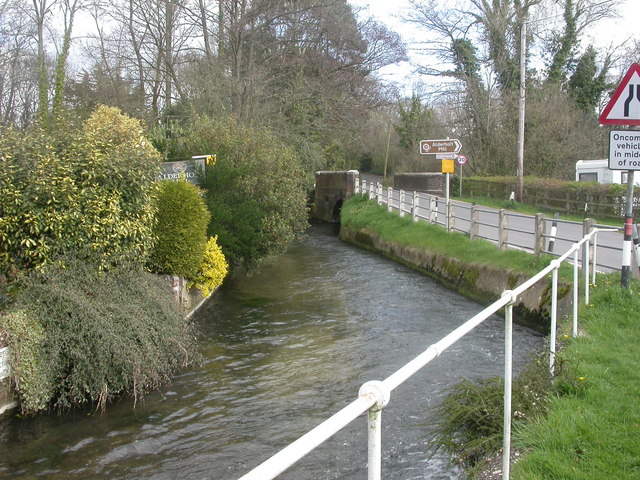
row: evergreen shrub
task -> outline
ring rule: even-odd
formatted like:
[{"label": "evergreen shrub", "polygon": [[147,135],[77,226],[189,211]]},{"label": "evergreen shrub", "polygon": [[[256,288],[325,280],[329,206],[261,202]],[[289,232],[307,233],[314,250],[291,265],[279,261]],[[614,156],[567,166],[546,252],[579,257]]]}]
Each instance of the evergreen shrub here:
[{"label": "evergreen shrub", "polygon": [[58,131],[50,132],[36,128],[23,131],[0,127],[0,275],[6,275],[11,269],[30,270],[71,251],[100,259],[102,268],[106,267],[111,259],[125,255],[142,263],[146,262],[153,240],[151,233],[154,220],[153,185],[159,172],[159,154],[143,136],[139,121],[129,118],[115,108],[100,106],[83,125],[61,124]]},{"label": "evergreen shrub", "polygon": [[214,290],[221,285],[228,272],[228,264],[220,246],[217,243],[217,236],[209,239],[206,245],[203,261],[197,275],[189,285],[189,287],[195,287],[202,291],[203,295],[206,297]]},{"label": "evergreen shrub", "polygon": [[112,399],[129,392],[136,399],[167,381],[175,370],[197,359],[197,347],[193,325],[183,318],[179,307],[166,292],[161,280],[130,263],[123,263],[106,271],[100,271],[97,265],[66,258],[27,275],[10,308],[0,315],[0,330],[8,331],[13,353],[12,366],[22,414],[32,414],[47,408],[64,409],[86,404],[102,408]]},{"label": "evergreen shrub", "polygon": [[255,129],[238,124],[234,119],[218,120],[198,116],[183,137],[175,139],[175,143],[169,151],[170,156],[187,157],[196,154],[217,154],[217,163],[206,168],[203,186],[206,192],[206,200],[211,216],[208,232],[209,236],[217,235],[219,244],[230,262],[252,268],[267,256],[282,254],[291,243],[302,236],[308,226],[307,191],[310,182],[303,169],[300,156],[291,148],[281,142],[268,129]]},{"label": "evergreen shrub", "polygon": [[157,202],[157,221],[154,227],[156,242],[150,256],[151,269],[157,273],[176,275],[185,278],[193,279],[198,273],[202,264],[207,243],[207,227],[210,217],[207,207],[197,187],[182,179],[178,181],[166,180],[158,183]]}]

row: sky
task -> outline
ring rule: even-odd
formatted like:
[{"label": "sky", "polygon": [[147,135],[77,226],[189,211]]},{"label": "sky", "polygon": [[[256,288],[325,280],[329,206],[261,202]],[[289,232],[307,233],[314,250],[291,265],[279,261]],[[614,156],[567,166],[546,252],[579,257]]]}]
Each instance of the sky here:
[{"label": "sky", "polygon": [[[640,0],[619,0],[618,5],[619,18],[603,20],[591,28],[585,35],[583,44],[593,43],[597,47],[606,48],[612,45],[618,45],[631,37],[640,39],[640,30],[637,25],[640,20]],[[374,17],[402,35],[411,55],[411,43],[418,34],[413,30],[411,25],[404,24],[400,18],[408,13],[411,8],[409,0],[348,0],[353,6],[367,9],[361,14],[366,16],[367,11]],[[410,92],[412,83],[419,78],[412,73],[412,67],[409,63],[387,67],[380,73],[384,78],[396,81],[401,81]]]}]

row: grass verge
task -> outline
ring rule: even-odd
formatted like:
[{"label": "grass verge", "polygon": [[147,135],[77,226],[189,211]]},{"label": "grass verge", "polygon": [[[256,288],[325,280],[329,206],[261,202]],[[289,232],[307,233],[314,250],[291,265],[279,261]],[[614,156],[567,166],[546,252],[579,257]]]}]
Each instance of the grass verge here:
[{"label": "grass verge", "polygon": [[570,339],[562,352],[562,359],[575,367],[575,387],[550,397],[548,411],[543,418],[518,426],[514,434],[515,445],[524,451],[525,455],[513,468],[511,479],[582,479],[586,480],[617,479],[640,479],[640,410],[637,405],[640,398],[640,325],[637,314],[640,309],[640,284],[633,282],[629,290],[621,289],[618,275],[599,278],[599,284],[593,288],[589,306],[581,309],[580,323],[583,334],[575,339]]},{"label": "grass verge", "polygon": [[[385,207],[368,200],[365,196],[357,195],[350,198],[343,206],[341,214],[343,224],[354,229],[367,229],[392,242],[402,245],[408,245],[444,255],[469,264],[498,266],[506,270],[520,272],[531,276],[546,268],[554,257],[549,255],[535,256],[518,250],[501,250],[491,243],[483,239],[471,240],[465,234],[454,232],[446,232],[442,227],[424,222],[413,222],[411,217],[401,217],[396,213],[388,213]],[[562,269],[562,275],[570,275],[569,269]],[[563,278],[573,278],[569,276]]]}]

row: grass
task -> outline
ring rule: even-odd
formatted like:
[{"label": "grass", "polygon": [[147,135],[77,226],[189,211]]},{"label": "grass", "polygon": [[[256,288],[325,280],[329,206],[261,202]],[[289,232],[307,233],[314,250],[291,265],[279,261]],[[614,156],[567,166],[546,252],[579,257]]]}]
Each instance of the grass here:
[{"label": "grass", "polygon": [[636,312],[640,311],[640,285],[634,281],[630,290],[621,289],[617,276],[602,277],[599,285],[592,290],[591,305],[582,309],[581,324],[584,334],[575,339],[571,339],[562,351],[562,358],[574,366],[579,387],[551,398],[547,415],[541,419],[521,426],[514,434],[515,446],[524,450],[525,456],[513,467],[511,479],[518,480],[582,479],[586,480],[617,479],[640,479],[640,410],[637,405],[640,398],[640,325]]}]

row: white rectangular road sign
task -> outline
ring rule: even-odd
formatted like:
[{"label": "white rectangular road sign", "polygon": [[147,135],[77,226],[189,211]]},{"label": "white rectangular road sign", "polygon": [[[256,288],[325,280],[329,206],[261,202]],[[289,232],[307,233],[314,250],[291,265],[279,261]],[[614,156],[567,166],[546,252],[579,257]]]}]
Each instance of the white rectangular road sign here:
[{"label": "white rectangular road sign", "polygon": [[614,170],[640,170],[640,131],[628,130],[614,130],[610,132],[609,157],[609,169]]}]

